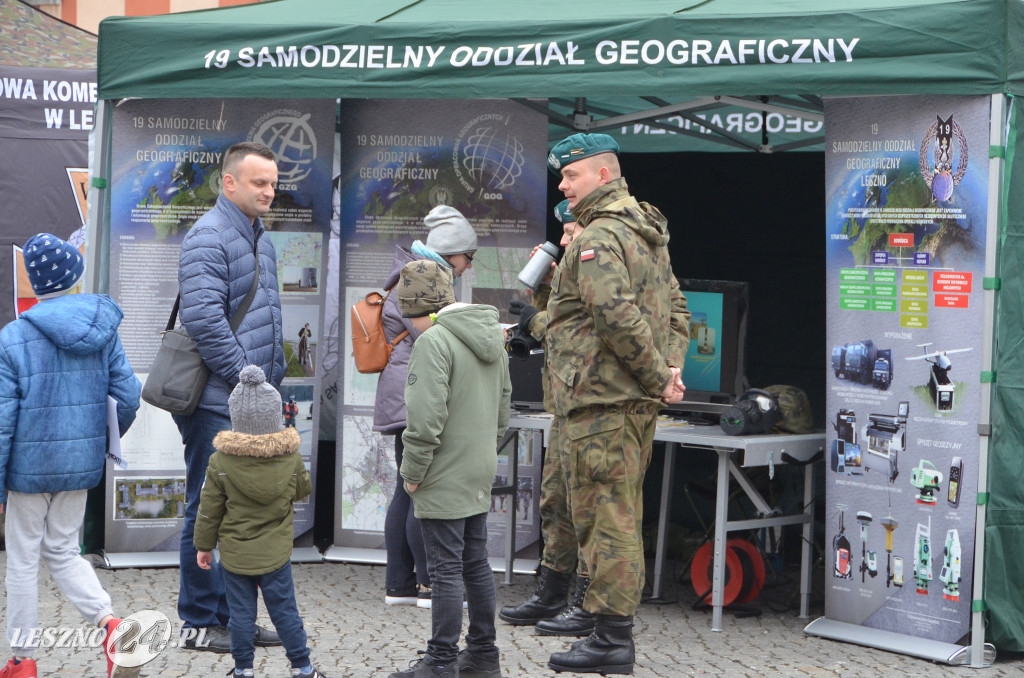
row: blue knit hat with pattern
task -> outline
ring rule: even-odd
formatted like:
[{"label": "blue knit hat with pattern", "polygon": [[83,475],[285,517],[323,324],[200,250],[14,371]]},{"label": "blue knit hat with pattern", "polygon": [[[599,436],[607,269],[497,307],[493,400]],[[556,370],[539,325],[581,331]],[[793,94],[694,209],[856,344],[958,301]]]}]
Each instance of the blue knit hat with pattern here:
[{"label": "blue knit hat with pattern", "polygon": [[35,296],[41,300],[57,297],[72,289],[82,278],[85,268],[85,262],[79,250],[67,242],[49,233],[40,233],[30,238],[23,247],[23,253],[26,266]]}]

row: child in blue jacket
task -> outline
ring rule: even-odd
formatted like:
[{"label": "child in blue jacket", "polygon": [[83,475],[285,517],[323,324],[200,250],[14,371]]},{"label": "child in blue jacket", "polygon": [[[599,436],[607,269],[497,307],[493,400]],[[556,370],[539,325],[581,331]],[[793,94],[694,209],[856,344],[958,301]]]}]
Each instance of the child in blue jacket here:
[{"label": "child in blue jacket", "polygon": [[[100,483],[106,458],[107,395],[117,401],[117,417],[121,436],[135,420],[141,389],[116,333],[123,313],[107,295],[75,294],[84,274],[84,260],[77,248],[49,233],[40,233],[24,243],[24,259],[38,303],[0,330],[0,512],[6,512],[7,591],[7,639],[15,655],[0,671],[0,678],[37,678],[34,652],[39,643],[37,577],[41,558],[62,591],[88,621],[107,630],[107,638],[122,620],[114,617],[111,599],[100,583],[91,565],[80,556],[78,536],[83,523],[87,491]],[[140,669],[115,666],[107,649],[108,676],[136,677]]]}]

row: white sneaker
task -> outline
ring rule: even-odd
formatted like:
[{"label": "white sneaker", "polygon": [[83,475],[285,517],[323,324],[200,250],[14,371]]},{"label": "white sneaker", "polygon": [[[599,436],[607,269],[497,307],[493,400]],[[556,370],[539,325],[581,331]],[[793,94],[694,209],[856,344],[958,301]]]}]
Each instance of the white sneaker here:
[{"label": "white sneaker", "polygon": [[417,590],[414,586],[407,589],[395,590],[386,590],[385,605],[405,605],[412,606],[418,604]]},{"label": "white sneaker", "polygon": [[417,596],[416,607],[423,609],[432,609],[432,598],[431,600],[432,591],[430,587],[419,585],[418,588],[419,590]]},{"label": "white sneaker", "polygon": [[[420,587],[416,604],[417,607],[423,609],[432,609],[431,589],[428,587]],[[462,605],[463,609],[468,609],[468,602],[464,600]]]}]

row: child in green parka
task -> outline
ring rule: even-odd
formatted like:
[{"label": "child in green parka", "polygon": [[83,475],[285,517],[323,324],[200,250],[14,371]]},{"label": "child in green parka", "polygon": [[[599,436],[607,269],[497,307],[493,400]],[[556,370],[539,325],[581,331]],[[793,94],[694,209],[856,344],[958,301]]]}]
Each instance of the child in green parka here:
[{"label": "child in green parka", "polygon": [[258,590],[263,592],[264,603],[291,662],[292,677],[327,678],[310,663],[303,622],[297,609],[290,562],[293,540],[293,503],[310,495],[312,483],[298,449],[302,440],[295,427],[283,427],[281,397],[258,365],[245,366],[228,401],[233,430],[219,432],[213,440],[215,451],[208,464],[194,534],[198,567],[210,570],[213,548],[219,545],[230,616],[228,624],[235,676],[253,676],[254,644]]}]

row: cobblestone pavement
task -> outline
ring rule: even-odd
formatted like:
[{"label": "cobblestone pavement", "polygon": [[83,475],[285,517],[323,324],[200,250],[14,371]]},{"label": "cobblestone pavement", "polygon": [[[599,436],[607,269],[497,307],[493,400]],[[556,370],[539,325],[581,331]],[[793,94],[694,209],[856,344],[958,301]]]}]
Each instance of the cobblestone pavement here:
[{"label": "cobblestone pavement", "polygon": [[[1001,654],[992,667],[972,673],[975,669],[945,666],[897,654],[809,636],[801,631],[808,620],[798,619],[795,576],[768,587],[756,601],[745,606],[747,612],[760,609],[760,616],[741,616],[727,609],[721,633],[710,631],[710,611],[692,609],[696,597],[688,584],[668,582],[663,592],[669,603],[643,603],[636,617],[637,661],[634,674],[637,678],[692,676],[894,677],[916,675],[931,678],[972,675],[987,678],[1024,676],[1024,656]],[[406,667],[429,637],[430,611],[411,607],[388,607],[383,603],[383,566],[324,563],[293,566],[298,598],[315,664],[329,677],[385,678],[393,669]],[[175,568],[99,570],[100,578],[113,597],[118,615],[146,609],[162,610],[177,625],[175,610],[178,572]],[[505,678],[558,675],[545,667],[549,653],[564,649],[569,640],[535,636],[532,627],[512,627],[498,621],[498,638]],[[142,668],[142,676],[176,678],[225,675],[233,666],[230,656],[169,647]],[[39,676],[105,677],[105,661],[99,649],[50,648],[37,653]],[[60,593],[44,569],[41,579],[41,624],[79,624],[82,618]],[[287,678],[289,665],[281,648],[256,648],[256,676]],[[498,605],[522,602],[533,590],[534,577],[517,574],[513,585],[504,585],[498,575]],[[820,595],[812,607],[812,618],[821,614]],[[6,568],[6,553],[0,553],[0,566]],[[261,605],[261,623],[270,625]]]}]

